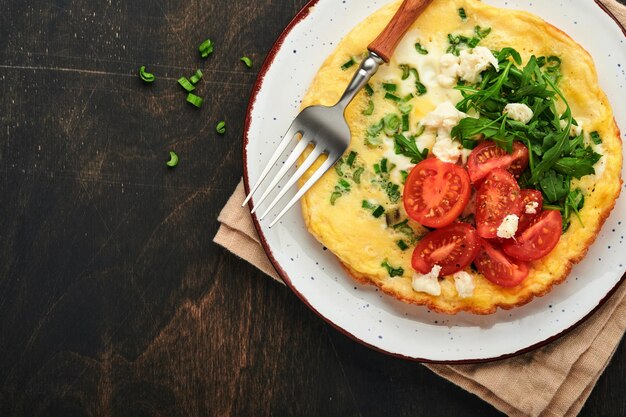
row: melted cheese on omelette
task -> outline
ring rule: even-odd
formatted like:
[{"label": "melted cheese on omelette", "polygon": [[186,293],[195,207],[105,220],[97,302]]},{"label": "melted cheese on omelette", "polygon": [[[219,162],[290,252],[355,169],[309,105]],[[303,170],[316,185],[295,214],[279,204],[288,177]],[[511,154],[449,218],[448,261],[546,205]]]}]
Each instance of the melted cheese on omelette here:
[{"label": "melted cheese on omelette", "polygon": [[[621,140],[607,98],[600,88],[592,59],[587,52],[564,33],[529,13],[494,8],[473,0],[435,0],[416,21],[400,43],[388,65],[383,65],[369,83],[375,88],[373,97],[362,91],[346,110],[346,117],[353,137],[345,158],[352,151],[358,153],[352,166],[338,167],[353,176],[357,170],[358,183],[340,184],[336,170],[328,171],[302,199],[303,217],[310,232],[338,257],[351,276],[360,281],[376,285],[390,295],[407,302],[423,305],[440,312],[453,313],[463,310],[481,314],[493,313],[497,307],[509,308],[526,303],[536,296],[545,295],[553,285],[565,280],[573,263],[581,260],[611,210],[620,191],[622,154]],[[415,291],[411,258],[415,240],[427,231],[414,221],[402,222],[407,216],[402,205],[401,184],[397,190],[388,188],[402,183],[402,177],[413,165],[407,157],[394,153],[393,140],[380,133],[380,144],[374,148],[366,143],[367,128],[390,113],[397,113],[398,104],[384,98],[383,83],[394,83],[398,88],[392,93],[401,98],[415,91],[415,80],[411,75],[402,81],[401,63],[417,69],[421,83],[427,88],[427,93],[410,99],[409,134],[418,134],[424,124],[418,124],[443,103],[457,103],[462,97],[447,77],[453,77],[444,59],[449,33],[462,34],[472,37],[476,26],[492,30],[479,44],[494,51],[511,46],[521,53],[524,64],[531,55],[560,57],[562,61],[560,88],[567,99],[575,118],[586,132],[598,131],[604,141],[594,149],[604,155],[595,167],[596,173],[574,181],[572,185],[584,191],[585,204],[580,213],[580,222],[575,219],[549,256],[532,263],[529,276],[514,289],[496,286],[470,267],[460,277],[448,276],[440,279],[437,291]],[[368,45],[386,25],[400,5],[399,0],[374,13],[349,33],[321,67],[303,101],[303,107],[315,104],[333,105],[343,92],[357,66],[342,71],[341,65],[352,57],[362,56]],[[446,130],[441,127],[428,128],[417,140],[418,147],[432,149]],[[383,158],[388,160],[389,178],[377,173]],[[454,152],[455,142],[440,145],[441,153]],[[459,18],[457,11],[462,6],[469,17],[464,21]],[[418,42],[429,54],[419,54],[414,45]],[[371,101],[374,105],[372,115],[363,115]],[[385,209],[385,215],[375,216],[378,205]],[[410,247],[403,250],[400,240]]]}]

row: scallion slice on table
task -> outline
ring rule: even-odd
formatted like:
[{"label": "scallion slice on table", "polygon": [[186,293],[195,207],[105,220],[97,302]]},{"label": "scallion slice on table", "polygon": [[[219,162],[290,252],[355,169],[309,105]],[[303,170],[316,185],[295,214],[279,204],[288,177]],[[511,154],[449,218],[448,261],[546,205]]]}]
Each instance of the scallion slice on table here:
[{"label": "scallion slice on table", "polygon": [[178,84],[182,86],[187,92],[191,92],[191,91],[195,90],[195,88],[193,84],[185,77],[182,77],[177,80]]},{"label": "scallion slice on table", "polygon": [[214,45],[212,41],[209,39],[207,39],[199,45],[199,51],[202,58],[206,58],[212,53],[214,49]]},{"label": "scallion slice on table", "polygon": [[216,132],[221,135],[223,135],[226,131],[226,125],[225,121],[219,121],[216,126]]},{"label": "scallion slice on table", "polygon": [[203,75],[202,71],[198,69],[190,78],[190,82],[194,85],[196,84],[202,79]]},{"label": "scallion slice on table", "polygon": [[249,68],[252,68],[252,62],[250,58],[246,56],[244,56],[239,59]]},{"label": "scallion slice on table", "polygon": [[190,103],[196,107],[199,108],[202,106],[203,100],[202,98],[192,93],[188,93],[186,101]]},{"label": "scallion slice on table", "polygon": [[142,80],[146,83],[150,83],[154,82],[155,78],[153,74],[146,71],[146,67],[145,66],[141,66],[139,70],[139,75]]},{"label": "scallion slice on table", "polygon": [[165,164],[169,167],[175,167],[178,163],[179,159],[177,155],[174,151],[171,151],[169,152],[170,156],[170,160]]}]

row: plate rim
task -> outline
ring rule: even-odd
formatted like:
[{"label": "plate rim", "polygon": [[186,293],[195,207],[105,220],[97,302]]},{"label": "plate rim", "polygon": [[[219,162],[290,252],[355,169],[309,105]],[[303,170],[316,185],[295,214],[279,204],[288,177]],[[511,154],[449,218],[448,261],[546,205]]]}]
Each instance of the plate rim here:
[{"label": "plate rim", "polygon": [[[281,279],[302,302],[319,317],[341,333],[364,346],[390,356],[411,361],[430,364],[442,364],[449,365],[487,363],[514,357],[530,352],[547,345],[564,336],[585,322],[604,305],[626,280],[626,274],[614,285],[592,310],[576,322],[562,331],[534,344],[511,353],[486,358],[457,360],[435,360],[404,355],[400,353],[389,351],[367,342],[335,323],[329,318],[320,313],[294,285],[289,276],[274,256],[270,246],[266,239],[255,212],[251,217],[262,247],[268,258]],[[258,95],[262,87],[267,73],[272,65],[286,38],[297,25],[309,16],[312,9],[320,0],[309,0],[298,12],[281,32],[269,51],[259,71],[251,91],[246,111],[242,135],[243,173],[244,190],[247,195],[250,191],[247,148],[252,118],[252,111]],[[626,38],[626,27],[622,26],[616,16],[599,0],[593,2],[616,23]],[[252,210],[252,200],[249,200],[247,207]]]}]

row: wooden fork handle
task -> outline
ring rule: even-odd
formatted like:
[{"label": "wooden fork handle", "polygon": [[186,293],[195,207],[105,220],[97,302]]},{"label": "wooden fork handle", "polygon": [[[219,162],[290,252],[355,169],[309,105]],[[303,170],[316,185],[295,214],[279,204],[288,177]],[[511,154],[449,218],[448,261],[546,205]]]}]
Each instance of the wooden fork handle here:
[{"label": "wooden fork handle", "polygon": [[404,0],[396,13],[386,27],[368,47],[369,51],[373,52],[386,62],[388,62],[400,40],[409,28],[417,18],[433,0]]}]

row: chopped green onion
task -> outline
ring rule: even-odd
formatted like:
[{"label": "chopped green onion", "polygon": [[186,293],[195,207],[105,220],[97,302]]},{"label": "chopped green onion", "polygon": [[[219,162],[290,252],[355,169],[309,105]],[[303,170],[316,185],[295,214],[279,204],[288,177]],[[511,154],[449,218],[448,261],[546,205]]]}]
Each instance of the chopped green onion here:
[{"label": "chopped green onion", "polygon": [[481,39],[477,37],[474,37],[470,39],[467,44],[468,44],[468,47],[473,48],[474,48],[479,44]]},{"label": "chopped green onion", "polygon": [[139,75],[142,80],[146,83],[150,83],[154,82],[155,78],[155,76],[151,73],[145,71],[146,67],[145,66],[141,66],[139,70]]},{"label": "chopped green onion", "polygon": [[331,205],[335,205],[336,200],[343,195],[341,194],[343,193],[336,191],[331,194],[330,201]]},{"label": "chopped green onion", "polygon": [[466,12],[464,8],[459,8],[458,11],[458,13],[462,21],[463,21],[467,20],[467,16]]},{"label": "chopped green onion", "polygon": [[190,82],[195,85],[196,84],[198,83],[203,76],[203,75],[202,71],[198,69],[199,70],[196,70],[195,74],[190,77]]},{"label": "chopped green onion", "polygon": [[390,265],[389,264],[387,260],[386,260],[380,265],[386,269],[390,277],[401,276],[404,274],[404,269],[401,267],[395,268]]},{"label": "chopped green onion", "polygon": [[207,39],[199,45],[199,48],[198,48],[202,58],[206,58],[212,53],[214,49],[214,45],[212,41],[209,39]]},{"label": "chopped green onion", "polygon": [[385,158],[384,157],[381,161],[380,166],[380,171],[383,173],[387,173],[388,171],[387,162],[389,161]]},{"label": "chopped green onion", "polygon": [[253,66],[251,59],[245,56],[243,57],[241,57],[240,60],[241,61],[247,66],[245,67],[252,68],[252,64]]},{"label": "chopped green onion", "polygon": [[350,183],[344,179],[340,179],[339,181],[339,185],[344,189],[347,191],[349,191],[351,187],[350,188]]},{"label": "chopped green onion", "polygon": [[385,211],[383,207],[384,206],[379,205],[373,212],[372,214],[375,218],[379,218],[383,215]]},{"label": "chopped green onion", "polygon": [[428,50],[422,47],[421,43],[417,42],[419,43],[415,43],[415,48],[418,53],[424,55],[428,54]]},{"label": "chopped green onion", "polygon": [[193,84],[189,82],[189,81],[186,77],[182,77],[178,79],[179,86],[180,85],[188,92],[195,90],[195,88]]},{"label": "chopped green onion", "polygon": [[597,145],[602,143],[602,141],[601,137],[597,131],[595,131],[590,133],[590,136],[593,142]]},{"label": "chopped green onion", "polygon": [[477,36],[481,39],[482,39],[489,35],[491,31],[491,29],[490,27],[484,28],[479,27],[481,26],[475,26],[474,30]]},{"label": "chopped green onion", "polygon": [[178,163],[179,159],[176,153],[172,151],[169,152],[170,156],[170,160],[165,164],[169,167],[175,167]]},{"label": "chopped green onion", "polygon": [[394,83],[383,83],[382,85],[385,91],[391,92],[395,92],[397,89],[397,85]]},{"label": "chopped green onion", "polygon": [[399,102],[402,100],[401,98],[395,95],[388,92],[387,92],[384,97],[384,98],[392,101]]},{"label": "chopped green onion", "polygon": [[418,96],[424,95],[427,91],[427,89],[425,85],[418,81],[416,83],[416,87]]},{"label": "chopped green onion", "polygon": [[380,174],[381,173],[381,169],[380,164],[377,163],[373,165],[374,172],[377,174]]},{"label": "chopped green onion", "polygon": [[405,64],[402,64],[398,66],[400,67],[400,68],[403,72],[401,78],[402,80],[406,80],[409,77],[411,68],[410,66]]},{"label": "chopped green onion", "polygon": [[409,114],[403,114],[402,117],[402,132],[405,132],[409,130]]},{"label": "chopped green onion", "polygon": [[400,173],[402,178],[402,182],[403,184],[405,183],[408,176],[408,172],[404,170],[401,170]]},{"label": "chopped green onion", "polygon": [[216,126],[216,132],[221,135],[223,135],[226,131],[226,125],[225,121],[219,121]]},{"label": "chopped green onion", "polygon": [[356,63],[354,59],[355,58],[351,58],[343,64],[341,65],[341,69],[345,71],[346,70],[356,64]]},{"label": "chopped green onion", "polygon": [[374,108],[374,102],[371,100],[368,101],[368,105],[362,112],[362,114],[368,116],[373,114]]},{"label": "chopped green onion", "polygon": [[186,101],[190,103],[196,107],[199,108],[202,106],[203,100],[202,98],[192,93],[188,93]]},{"label": "chopped green onion", "polygon": [[398,108],[400,112],[404,115],[410,113],[413,107],[412,105],[406,102],[402,102],[398,104]]},{"label": "chopped green onion", "polygon": [[357,154],[355,151],[351,151],[348,157],[347,158],[346,162],[348,166],[352,167],[353,164],[356,158]]},{"label": "chopped green onion", "polygon": [[409,101],[414,98],[414,95],[411,93],[409,93],[409,94],[402,98],[402,102],[406,102],[405,103]]},{"label": "chopped green onion", "polygon": [[399,248],[403,251],[407,250],[409,247],[406,242],[403,241],[405,240],[398,240],[396,243]]},{"label": "chopped green onion", "polygon": [[361,180],[360,178],[363,172],[364,172],[364,168],[363,167],[359,167],[353,172],[352,176],[353,180],[356,184],[360,184]]},{"label": "chopped green onion", "polygon": [[368,96],[372,96],[374,94],[374,90],[373,89],[369,83],[367,83],[364,88],[366,93]]},{"label": "chopped green onion", "polygon": [[396,114],[387,114],[383,119],[384,130],[386,135],[391,136],[395,135],[398,131],[401,125],[401,121],[400,117]]},{"label": "chopped green onion", "polygon": [[374,210],[376,207],[376,205],[369,202],[370,201],[364,200],[362,202],[362,208],[370,210]]}]

